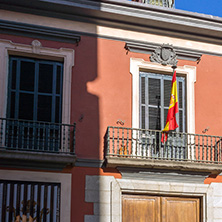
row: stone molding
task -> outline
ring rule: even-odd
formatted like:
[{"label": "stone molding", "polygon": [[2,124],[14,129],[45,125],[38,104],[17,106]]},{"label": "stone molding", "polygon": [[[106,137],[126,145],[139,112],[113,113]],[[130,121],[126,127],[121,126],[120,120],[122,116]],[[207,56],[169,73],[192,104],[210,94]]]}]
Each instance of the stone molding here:
[{"label": "stone molding", "polygon": [[180,161],[160,160],[153,160],[138,158],[131,158],[111,157],[106,157],[106,167],[116,168],[117,167],[130,167],[135,168],[156,169],[161,169],[185,171],[201,172],[205,172],[209,174],[220,174],[222,171],[222,165],[218,164],[198,163],[187,161]]},{"label": "stone molding", "polygon": [[122,194],[127,193],[127,194],[160,195],[164,195],[186,197],[199,197],[202,202],[202,221],[205,222],[218,221],[222,220],[221,210],[222,208],[222,204],[221,200],[222,196],[222,183],[200,184],[185,183],[166,182],[159,182],[150,180],[130,179],[116,179],[112,176],[98,176],[86,175],[85,192],[85,201],[89,203],[93,203],[93,215],[85,215],[84,222],[108,222],[106,221],[115,222],[122,222]]},{"label": "stone molding", "polygon": [[29,24],[22,23],[18,22],[14,22],[10,21],[0,20],[0,25],[1,33],[5,33],[15,35],[19,35],[26,36],[34,38],[38,38],[56,41],[75,43],[75,44],[79,42],[81,38],[75,32],[68,30],[42,26]]},{"label": "stone molding", "polygon": [[74,0],[70,1],[70,0],[65,1],[59,0],[55,2],[49,0],[41,1],[32,1],[31,7],[29,2],[22,0],[18,1],[12,0],[1,0],[1,9],[10,10],[22,12],[65,19],[83,21],[115,27],[133,29],[139,31],[144,30],[161,35],[174,36],[219,44],[221,43],[222,31],[221,18],[214,16],[206,15],[168,8],[154,6],[152,5],[128,1],[114,0],[104,0],[100,1],[80,0],[82,1]]},{"label": "stone molding", "polygon": [[0,117],[6,117],[7,92],[8,80],[8,59],[10,55],[21,56],[51,60],[59,61],[63,62],[63,95],[62,118],[62,123],[70,124],[71,89],[72,69],[74,65],[74,49],[62,48],[59,49],[43,47],[41,45],[41,41],[37,40],[34,40],[31,45],[15,43],[11,41],[7,40],[0,40],[0,97],[0,105],[1,103],[0,112]]},{"label": "stone molding", "polygon": [[[130,58],[130,72],[132,75],[132,128],[139,128],[139,74],[140,70],[145,70],[158,73],[161,72],[161,73],[172,74],[172,69],[170,65],[164,66],[157,63],[150,62],[139,58]],[[187,91],[186,89],[187,109],[187,132],[190,133],[195,133],[195,109],[194,84],[196,81],[196,67],[192,66],[188,66],[186,65],[184,66],[178,66],[177,69],[177,75],[181,75],[186,76],[186,83]]]}]

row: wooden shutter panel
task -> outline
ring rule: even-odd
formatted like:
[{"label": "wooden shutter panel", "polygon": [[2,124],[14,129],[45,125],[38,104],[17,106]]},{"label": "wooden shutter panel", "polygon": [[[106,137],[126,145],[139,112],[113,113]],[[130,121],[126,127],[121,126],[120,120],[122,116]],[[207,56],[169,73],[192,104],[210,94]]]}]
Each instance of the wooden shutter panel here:
[{"label": "wooden shutter panel", "polygon": [[160,108],[161,103],[160,98],[161,100],[161,80],[157,78],[148,78],[148,94],[149,102],[148,100],[149,110],[149,119],[148,128],[154,130],[160,130],[161,128],[161,106]]}]

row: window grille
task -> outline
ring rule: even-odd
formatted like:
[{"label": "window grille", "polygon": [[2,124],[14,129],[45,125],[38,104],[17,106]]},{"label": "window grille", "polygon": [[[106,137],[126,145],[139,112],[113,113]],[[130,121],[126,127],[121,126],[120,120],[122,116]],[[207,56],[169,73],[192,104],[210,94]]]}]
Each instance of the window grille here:
[{"label": "window grille", "polygon": [[32,182],[0,180],[0,221],[5,222],[17,221],[48,222],[60,222],[60,183],[52,183]]}]

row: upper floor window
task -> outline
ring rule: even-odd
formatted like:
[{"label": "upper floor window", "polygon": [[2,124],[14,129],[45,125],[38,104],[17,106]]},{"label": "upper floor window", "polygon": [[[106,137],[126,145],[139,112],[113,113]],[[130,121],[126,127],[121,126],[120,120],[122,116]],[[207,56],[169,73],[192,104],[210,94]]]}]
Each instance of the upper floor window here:
[{"label": "upper floor window", "polygon": [[[171,91],[171,87],[172,75],[158,74],[146,72],[140,72],[140,128],[146,129],[157,130],[162,130],[166,123],[166,119],[168,111]],[[186,132],[186,111],[185,88],[185,78],[177,76],[178,102],[179,111],[179,115],[177,115],[177,122],[180,127],[175,130],[181,132]]]},{"label": "upper floor window", "polygon": [[56,123],[60,123],[61,121],[62,108],[63,72],[63,64],[60,62],[56,62],[43,60],[18,57],[11,56],[9,60],[9,73],[7,113],[8,118],[28,120],[49,122]]}]

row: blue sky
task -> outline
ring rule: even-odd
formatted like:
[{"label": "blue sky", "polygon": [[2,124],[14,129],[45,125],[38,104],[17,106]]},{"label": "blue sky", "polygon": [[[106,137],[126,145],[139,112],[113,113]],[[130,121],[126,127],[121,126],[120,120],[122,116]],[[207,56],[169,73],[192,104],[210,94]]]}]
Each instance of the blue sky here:
[{"label": "blue sky", "polygon": [[175,4],[176,4],[175,8],[184,10],[189,11],[201,13],[222,17],[222,0],[175,0]]}]

